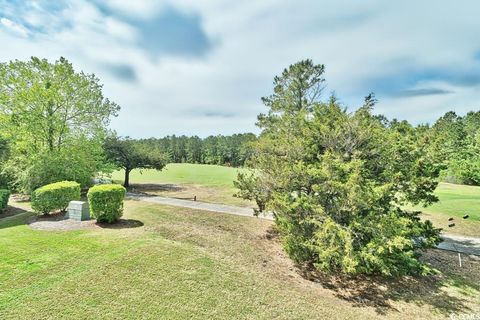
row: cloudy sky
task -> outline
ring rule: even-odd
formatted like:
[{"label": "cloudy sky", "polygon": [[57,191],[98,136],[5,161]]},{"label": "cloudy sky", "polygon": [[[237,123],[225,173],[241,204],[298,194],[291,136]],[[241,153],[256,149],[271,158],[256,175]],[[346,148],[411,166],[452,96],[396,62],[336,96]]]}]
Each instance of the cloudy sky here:
[{"label": "cloudy sky", "polygon": [[257,131],[254,124],[257,114],[265,110],[259,99],[271,92],[273,77],[285,67],[301,59],[309,58],[326,66],[326,97],[333,90],[348,109],[355,110],[369,92],[374,91],[379,101],[376,112],[417,123],[430,122],[448,110],[453,110],[460,114],[480,108],[480,1],[427,0],[421,1],[298,1],[263,0],[257,1],[177,0],[168,1],[138,0],[0,1],[0,62],[37,56],[54,60],[63,55],[78,69],[100,76],[106,96],[122,106],[120,116],[112,121],[112,127],[120,134],[135,137],[163,136],[169,134],[205,135]]}]

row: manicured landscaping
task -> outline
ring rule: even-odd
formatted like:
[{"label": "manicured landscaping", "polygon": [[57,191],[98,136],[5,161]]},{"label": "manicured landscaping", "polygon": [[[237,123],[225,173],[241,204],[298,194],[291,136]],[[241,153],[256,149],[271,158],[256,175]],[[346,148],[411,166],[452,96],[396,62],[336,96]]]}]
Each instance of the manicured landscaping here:
[{"label": "manicured landscaping", "polygon": [[[212,165],[190,164],[169,164],[163,171],[151,170],[134,170],[131,174],[131,182],[137,190],[159,195],[177,198],[192,199],[195,194],[199,201],[228,204],[242,206],[253,207],[254,203],[231,196],[237,191],[233,186],[233,182],[237,175],[238,170],[242,169]],[[480,236],[480,187],[460,185],[445,183],[440,183],[435,193],[439,198],[439,202],[427,208],[419,207],[410,208],[424,212],[423,217],[429,219],[437,226],[443,228],[448,232],[473,236]],[[123,178],[123,171],[115,171],[112,176],[116,182],[121,183]],[[450,217],[454,217],[456,225],[453,229],[448,227]],[[466,214],[470,215],[467,221],[461,218]]]},{"label": "manicured landscaping", "polygon": [[[237,171],[246,169],[214,165],[192,164],[184,163],[180,164],[172,163],[166,166],[162,171],[152,170],[133,170],[130,175],[130,182],[133,190],[153,194],[170,197],[185,199],[193,199],[194,195],[200,201],[215,203],[221,203],[246,207],[253,207],[255,203],[234,197],[233,194],[238,191],[234,188],[233,183],[237,176]],[[123,183],[124,172],[121,170],[113,172],[112,176],[113,180],[117,183]]]},{"label": "manicured landscaping", "polygon": [[[476,80],[478,48],[453,43],[446,35],[472,31],[473,9],[456,5],[433,13],[430,5],[400,8],[344,5],[313,8],[310,4],[210,5],[188,3],[163,5],[141,1],[127,7],[116,1],[78,1],[58,6],[46,5],[46,1],[2,2],[0,13],[0,39],[7,45],[0,62],[0,320],[48,319],[480,319],[480,111],[463,103],[475,100],[476,90],[465,90]],[[354,60],[346,54],[333,55],[347,43],[358,46],[358,39],[372,39],[376,50],[354,50]],[[430,61],[417,55],[429,47],[440,56]],[[309,59],[308,52],[321,52],[326,61]],[[290,13],[296,19],[291,26],[280,21]],[[326,34],[321,21],[341,33]],[[433,42],[422,27],[437,31]],[[415,30],[422,37],[412,37],[401,30]],[[385,31],[371,23],[388,21]],[[307,53],[304,58],[295,62],[296,51]],[[276,41],[275,32],[282,35],[282,41]],[[310,11],[327,15],[310,16]]]},{"label": "manicured landscaping", "polygon": [[427,256],[445,274],[434,279],[408,277],[397,281],[368,278],[364,280],[342,280],[336,277],[319,277],[295,267],[283,252],[269,221],[149,204],[137,201],[126,201],[124,220],[140,222],[109,227],[95,227],[90,230],[68,231],[46,231],[32,230],[25,222],[33,213],[26,212],[0,219],[0,284],[0,319],[62,318],[100,318],[105,319],[132,318],[155,319],[161,318],[188,319],[293,319],[346,318],[367,319],[387,317],[391,319],[447,317],[452,313],[480,312],[477,300],[480,288],[479,262],[465,257],[463,270],[456,267],[456,256],[433,249]]},{"label": "manicured landscaping", "polygon": [[[136,170],[132,171],[130,179],[132,184],[150,184],[155,183],[170,184],[198,184],[210,187],[222,187],[233,188],[233,181],[236,177],[238,168],[214,165],[191,164],[185,163],[172,163],[167,165],[162,171],[152,170]],[[112,178],[116,181],[122,181],[123,177],[123,171],[119,170],[112,174]]]},{"label": "manicured landscaping", "polygon": [[[413,209],[422,211],[425,218],[429,219],[437,226],[443,228],[445,232],[461,234],[472,236],[480,236],[480,187],[461,185],[446,183],[440,183],[435,193],[440,198],[438,202],[426,208],[420,207],[414,207]],[[452,222],[447,219],[453,218],[455,225],[453,228],[448,227]],[[463,219],[463,215],[469,215],[468,219]]]},{"label": "manicured landscaping", "polygon": [[470,186],[445,183],[440,183],[435,193],[439,198],[440,201],[423,210],[430,213],[441,214],[450,217],[462,218],[464,215],[469,214],[469,220],[476,221],[480,221],[480,187],[476,186]]},{"label": "manicured landscaping", "polygon": [[45,185],[35,190],[32,194],[32,207],[36,212],[46,214],[58,210],[64,211],[68,206],[69,202],[73,200],[80,200],[81,192],[80,184],[73,181],[64,181]]}]

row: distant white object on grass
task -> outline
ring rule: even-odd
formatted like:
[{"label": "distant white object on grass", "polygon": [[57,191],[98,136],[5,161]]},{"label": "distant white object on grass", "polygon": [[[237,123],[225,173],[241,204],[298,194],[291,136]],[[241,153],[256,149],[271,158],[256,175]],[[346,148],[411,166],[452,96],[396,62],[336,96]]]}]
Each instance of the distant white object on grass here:
[{"label": "distant white object on grass", "polygon": [[102,184],[110,184],[114,181],[113,180],[109,178],[105,178],[101,177],[103,178],[95,178],[91,181],[93,181],[93,184],[97,185]]}]

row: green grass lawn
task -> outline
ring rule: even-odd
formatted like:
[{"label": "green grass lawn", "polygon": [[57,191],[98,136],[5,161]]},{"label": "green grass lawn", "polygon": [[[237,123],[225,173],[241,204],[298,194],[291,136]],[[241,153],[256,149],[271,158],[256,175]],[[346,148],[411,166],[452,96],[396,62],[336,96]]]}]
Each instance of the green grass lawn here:
[{"label": "green grass lawn", "polygon": [[[467,235],[472,236],[480,236],[480,187],[474,186],[459,185],[447,183],[440,183],[435,193],[440,198],[438,202],[426,208],[418,207],[411,208],[424,212],[424,217],[431,220],[436,226],[441,227],[447,232]],[[454,217],[455,227],[451,228],[447,227],[450,222],[447,220]],[[467,221],[461,218],[466,214],[470,215]]]},{"label": "green grass lawn", "polygon": [[[239,169],[230,167],[194,164],[169,164],[163,171],[149,170],[143,170],[143,174],[138,170],[134,170],[131,174],[131,183],[142,191],[164,196],[186,199],[193,199],[193,196],[197,196],[197,200],[207,202],[228,204],[249,207],[254,207],[254,203],[233,197],[236,190],[232,185]],[[446,232],[474,236],[480,236],[480,187],[440,183],[436,191],[440,201],[427,208],[419,207],[409,208],[424,212],[423,217],[432,221],[438,227],[442,227]],[[113,179],[119,182],[123,181],[123,171],[117,171],[112,174]],[[452,228],[448,227],[450,217],[454,217],[456,226]],[[469,220],[461,219],[464,214],[469,214]],[[164,187],[170,184],[178,187]]]},{"label": "green grass lawn", "polygon": [[469,219],[473,221],[480,221],[480,187],[474,186],[459,185],[447,183],[441,183],[438,187],[435,193],[439,198],[440,201],[425,209],[425,211],[446,215],[450,217],[461,217],[466,214],[470,215]]},{"label": "green grass lawn", "polygon": [[[254,203],[232,196],[238,191],[234,188],[233,181],[236,179],[238,171],[244,169],[213,165],[191,164],[176,164],[172,163],[167,165],[162,171],[152,170],[132,170],[130,178],[130,183],[135,191],[140,191],[163,196],[185,199],[192,199],[195,195],[198,201],[227,204],[245,207],[254,207]],[[124,170],[116,171],[112,174],[112,179],[119,183],[123,183],[124,175]]]},{"label": "green grass lawn", "polygon": [[248,319],[296,319],[349,318],[362,319],[385,318],[391,319],[448,317],[450,313],[467,313],[480,312],[478,301],[480,277],[480,263],[465,257],[464,269],[455,269],[456,255],[430,253],[444,274],[433,279],[412,278],[379,280],[375,278],[343,281],[343,279],[302,275],[282,251],[278,240],[271,230],[272,222],[263,220],[163,206],[136,201],[126,201],[124,219],[140,221],[144,226],[133,228],[95,228],[78,231],[45,231],[33,230],[24,222],[33,214],[26,212],[0,219],[0,319]]},{"label": "green grass lawn", "polygon": [[[236,178],[238,170],[242,170],[243,169],[214,165],[190,164],[179,164],[173,163],[167,165],[162,171],[152,170],[132,170],[130,177],[130,183],[135,184],[152,184],[156,183],[175,184],[197,184],[210,187],[229,188],[233,188],[233,182]],[[117,171],[112,174],[112,179],[119,181],[123,181],[124,177],[124,170],[120,171]]]}]

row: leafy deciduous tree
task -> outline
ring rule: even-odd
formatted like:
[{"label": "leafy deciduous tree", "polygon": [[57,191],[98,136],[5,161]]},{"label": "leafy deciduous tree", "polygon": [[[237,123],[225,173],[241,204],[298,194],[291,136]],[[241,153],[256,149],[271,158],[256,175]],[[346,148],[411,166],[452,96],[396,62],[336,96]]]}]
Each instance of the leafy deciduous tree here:
[{"label": "leafy deciduous tree", "polygon": [[149,148],[134,140],[127,138],[123,139],[116,137],[110,137],[105,140],[104,149],[108,160],[118,167],[124,169],[125,173],[124,184],[125,187],[129,187],[129,178],[130,172],[134,169],[154,169],[159,170],[163,169],[166,164],[166,160],[164,154],[155,149]]},{"label": "leafy deciduous tree", "polygon": [[[75,72],[73,65],[63,58],[51,63],[44,59],[33,57],[28,61],[14,61],[0,64],[0,119],[3,129],[3,134],[11,141],[12,159],[9,168],[15,168],[15,177],[20,188],[29,191],[37,186],[27,186],[22,182],[30,179],[22,179],[18,174],[26,175],[25,170],[29,170],[28,174],[32,180],[39,180],[37,174],[38,164],[35,159],[61,159],[63,155],[73,152],[82,148],[78,141],[88,141],[79,154],[87,158],[98,158],[96,154],[103,138],[107,132],[106,128],[111,117],[116,115],[120,107],[102,95],[102,87],[95,75]],[[99,169],[101,162],[91,165],[91,159],[84,159],[75,163],[78,170],[84,170],[83,175],[93,176]],[[49,181],[39,181],[40,185],[58,180],[68,179],[72,180],[76,177],[55,177],[57,170],[52,170]],[[78,167],[83,163],[89,163],[86,167]],[[73,146],[74,150],[66,151]],[[92,145],[96,146],[89,151]],[[70,168],[75,164],[71,163]]]}]

